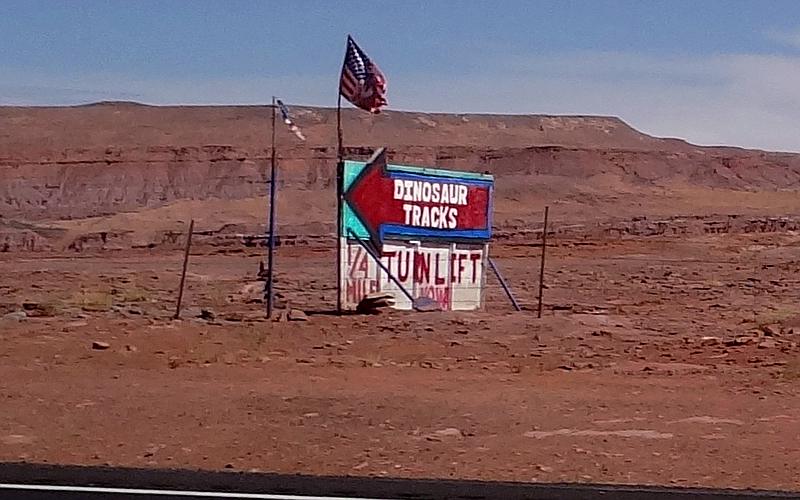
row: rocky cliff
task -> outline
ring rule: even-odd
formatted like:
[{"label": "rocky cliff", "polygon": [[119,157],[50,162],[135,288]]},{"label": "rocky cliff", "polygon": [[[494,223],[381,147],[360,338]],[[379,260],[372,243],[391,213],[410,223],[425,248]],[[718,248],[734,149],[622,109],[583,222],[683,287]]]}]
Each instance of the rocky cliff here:
[{"label": "rocky cliff", "polygon": [[[537,220],[543,204],[562,204],[564,219],[623,217],[637,213],[736,212],[738,200],[747,199],[740,211],[771,212],[770,199],[778,201],[773,210],[781,214],[790,210],[800,182],[800,155],[718,147],[699,147],[680,140],[656,138],[640,133],[615,117],[448,115],[389,111],[377,116],[349,109],[342,114],[347,158],[366,158],[376,147],[387,146],[392,162],[491,172],[497,179],[497,227],[522,227]],[[34,232],[45,224],[70,230],[145,231],[148,220],[119,215],[152,211],[152,220],[179,222],[192,210],[211,224],[237,223],[252,226],[263,219],[263,202],[254,202],[266,192],[271,118],[270,107],[154,107],[128,103],[102,103],[88,106],[57,108],[0,107],[0,224],[9,232],[21,225]],[[295,120],[309,139],[302,144],[280,122],[278,132],[282,225],[288,232],[329,231],[333,223],[335,160],[335,109],[294,107]],[[686,207],[674,206],[675,199],[686,199]]]}]

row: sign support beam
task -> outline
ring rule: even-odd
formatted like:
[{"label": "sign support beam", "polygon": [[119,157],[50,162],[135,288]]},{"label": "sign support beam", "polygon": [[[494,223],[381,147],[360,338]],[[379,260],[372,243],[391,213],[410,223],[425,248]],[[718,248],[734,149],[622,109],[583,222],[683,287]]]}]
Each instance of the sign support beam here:
[{"label": "sign support beam", "polygon": [[517,312],[522,310],[520,306],[506,281],[500,272],[493,259],[487,258],[489,264],[494,273],[498,279],[502,287],[513,306]]}]

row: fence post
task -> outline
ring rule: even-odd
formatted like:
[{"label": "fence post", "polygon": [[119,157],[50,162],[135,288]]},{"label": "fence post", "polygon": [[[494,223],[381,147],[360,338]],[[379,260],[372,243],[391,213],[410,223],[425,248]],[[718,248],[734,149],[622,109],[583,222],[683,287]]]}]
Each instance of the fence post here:
[{"label": "fence post", "polygon": [[538,307],[537,318],[541,318],[542,314],[543,300],[544,277],[546,248],[547,228],[549,210],[549,206],[545,207],[543,230],[542,235],[542,245],[541,260],[539,284]]},{"label": "fence post", "polygon": [[191,244],[191,241],[193,232],[194,220],[191,218],[186,241],[183,262],[182,270],[178,294],[176,310],[174,319],[179,319],[180,315],[185,281]]}]

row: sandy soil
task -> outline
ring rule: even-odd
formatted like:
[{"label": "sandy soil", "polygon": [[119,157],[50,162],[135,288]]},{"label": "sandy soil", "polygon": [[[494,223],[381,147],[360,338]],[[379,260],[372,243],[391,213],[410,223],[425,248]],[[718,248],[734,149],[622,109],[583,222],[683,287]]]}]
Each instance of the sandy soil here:
[{"label": "sandy soil", "polygon": [[[279,305],[306,311],[307,321],[265,321],[256,274],[263,253],[236,239],[263,231],[270,111],[263,107],[150,107],[127,103],[108,103],[72,108],[0,108],[0,240],[0,460],[364,475],[665,484],[800,489],[796,465],[800,463],[800,155],[696,146],[678,140],[649,137],[610,117],[452,115],[388,112],[376,117],[348,110],[344,117],[347,158],[365,158],[377,146],[387,146],[392,162],[491,172],[496,178],[493,255],[526,308],[516,314],[492,279],[485,312],[466,314],[392,312],[374,316],[333,316],[335,271],[330,239],[334,209],[335,114],[327,109],[295,108],[295,118],[310,140],[300,145],[283,126],[279,134],[279,232],[288,245],[278,250]],[[545,316],[538,320],[533,312],[538,284],[538,231],[546,204],[555,230],[548,259]],[[192,217],[199,233],[191,264],[183,320],[172,320],[181,256],[181,234]]]},{"label": "sandy soil", "polygon": [[[467,314],[393,312],[375,316],[333,316],[334,255],[329,249],[281,248],[278,253],[280,301],[308,312],[308,322],[265,322],[255,276],[261,255],[254,250],[197,248],[191,260],[184,320],[171,320],[181,252],[129,250],[76,254],[0,254],[0,316],[27,305],[28,318],[3,317],[0,326],[0,460],[366,475],[665,484],[800,489],[796,468],[800,454],[800,235],[789,233],[622,239],[555,240],[548,257],[545,317],[538,321],[532,311],[537,285],[538,251],[534,245],[495,245],[493,253],[528,310],[515,314],[493,281],[486,312]],[[200,307],[214,310],[214,320],[196,319]],[[107,349],[93,349],[93,342],[107,342]]]}]

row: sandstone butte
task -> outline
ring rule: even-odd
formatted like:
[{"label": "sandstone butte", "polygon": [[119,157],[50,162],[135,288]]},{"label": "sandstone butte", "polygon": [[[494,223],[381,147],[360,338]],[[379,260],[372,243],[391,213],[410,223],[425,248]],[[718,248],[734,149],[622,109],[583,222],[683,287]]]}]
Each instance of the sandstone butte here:
[{"label": "sandstone butte", "polygon": [[[122,247],[171,243],[192,216],[202,233],[262,233],[270,143],[270,109],[266,106],[181,106],[157,107],[125,102],[110,102],[73,107],[0,107],[0,250],[80,249],[91,242]],[[349,108],[343,114],[345,157],[364,160],[376,147],[386,146],[391,162],[486,172],[496,175],[495,229],[510,234],[538,225],[544,205],[551,205],[555,224],[570,225],[643,218],[719,215],[797,215],[796,191],[800,185],[800,155],[725,147],[702,147],[677,139],[651,137],[615,117],[579,116],[439,114],[387,111],[375,117]],[[286,237],[302,236],[323,241],[333,232],[335,206],[336,110],[296,106],[292,112],[309,140],[302,144],[279,121],[278,148],[280,171],[279,230]]]}]

